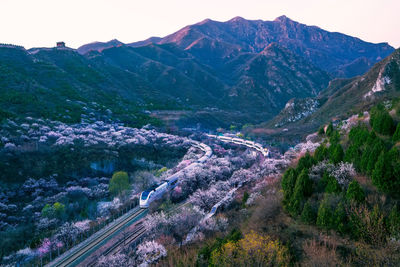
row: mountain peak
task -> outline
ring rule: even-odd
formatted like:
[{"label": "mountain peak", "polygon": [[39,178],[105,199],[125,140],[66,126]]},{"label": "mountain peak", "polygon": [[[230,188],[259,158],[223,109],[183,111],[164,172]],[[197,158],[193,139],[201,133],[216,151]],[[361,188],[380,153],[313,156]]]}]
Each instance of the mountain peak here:
[{"label": "mountain peak", "polygon": [[294,21],[292,20],[286,16],[284,15],[278,17],[273,21],[280,22],[285,22]]},{"label": "mountain peak", "polygon": [[240,22],[245,21],[247,20],[242,17],[238,16],[235,17],[228,21],[231,22]]},{"label": "mountain peak", "polygon": [[202,25],[212,21],[211,19],[207,18],[203,20],[200,22],[196,24],[198,25]]}]

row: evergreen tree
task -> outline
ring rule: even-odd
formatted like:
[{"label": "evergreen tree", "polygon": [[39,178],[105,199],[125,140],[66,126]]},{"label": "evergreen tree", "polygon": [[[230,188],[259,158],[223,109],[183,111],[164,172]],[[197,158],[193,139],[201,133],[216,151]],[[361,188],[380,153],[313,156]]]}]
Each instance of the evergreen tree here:
[{"label": "evergreen tree", "polygon": [[281,183],[284,194],[284,205],[288,204],[288,202],[291,197],[293,193],[296,182],[296,171],[292,168],[288,168],[290,169],[286,170],[282,178],[282,182]]},{"label": "evergreen tree", "polygon": [[361,154],[359,149],[359,145],[353,144],[351,144],[348,148],[345,153],[344,160],[345,162],[349,162],[353,163],[357,170],[358,169],[359,171],[360,162],[361,164]]},{"label": "evergreen tree", "polygon": [[327,128],[326,130],[326,134],[328,137],[331,136],[331,135],[334,130],[333,125],[334,124],[330,123]]},{"label": "evergreen tree", "polygon": [[358,202],[363,202],[365,198],[365,194],[364,191],[356,180],[353,180],[349,185],[346,193],[346,197],[348,200],[352,200]]},{"label": "evergreen tree", "polygon": [[316,215],[313,209],[309,200],[305,203],[303,210],[301,214],[301,219],[304,223],[309,224],[314,224],[316,220]]},{"label": "evergreen tree", "polygon": [[307,196],[311,195],[312,191],[312,182],[309,178],[307,169],[303,169],[303,170],[297,178],[296,181],[292,198],[291,198],[288,210],[293,216],[296,215],[300,214],[302,210],[302,204],[304,200]]},{"label": "evergreen tree", "polygon": [[317,220],[316,222],[317,226],[318,226],[325,229],[329,229],[332,227],[333,219],[333,213],[328,201],[327,197],[325,195],[325,197],[321,202],[318,211]]},{"label": "evergreen tree", "polygon": [[299,161],[296,170],[299,173],[301,173],[303,169],[308,169],[310,168],[316,163],[314,159],[310,154],[308,151],[307,151],[305,155],[299,159]]},{"label": "evergreen tree", "polygon": [[329,140],[331,144],[338,144],[340,141],[340,136],[339,131],[336,130],[332,132],[330,136]]},{"label": "evergreen tree", "polygon": [[365,126],[359,125],[357,126],[352,128],[349,133],[349,138],[353,145],[360,147],[361,146],[366,142],[369,135],[369,131],[368,130]]},{"label": "evergreen tree", "polygon": [[327,180],[327,184],[325,190],[326,193],[339,193],[341,192],[341,188],[335,177],[331,176],[328,175]]},{"label": "evergreen tree", "polygon": [[321,126],[318,131],[318,135],[320,135],[321,136],[325,134],[325,131],[323,126]]},{"label": "evergreen tree", "polygon": [[342,202],[340,202],[336,208],[334,213],[333,220],[333,226],[339,233],[343,234],[347,232],[348,228],[348,222],[347,215],[344,203]]},{"label": "evergreen tree", "polygon": [[397,142],[400,141],[400,123],[398,123],[396,128],[395,133],[394,133],[392,138],[393,142]]},{"label": "evergreen tree", "polygon": [[374,145],[370,153],[369,153],[367,166],[366,167],[366,173],[368,174],[372,174],[372,172],[375,166],[377,160],[380,154],[385,148],[383,142],[380,140],[378,140]]},{"label": "evergreen tree", "polygon": [[323,161],[324,160],[328,158],[328,151],[327,147],[323,144],[322,144],[315,150],[314,157],[317,162]]},{"label": "evergreen tree", "polygon": [[395,127],[394,122],[392,118],[382,105],[377,105],[377,106],[371,109],[370,118],[370,124],[374,130],[381,134],[387,135],[391,135],[394,131]]},{"label": "evergreen tree", "polygon": [[367,146],[363,152],[361,158],[360,166],[360,170],[364,173],[368,172],[367,171],[367,168],[369,160],[369,157],[372,150],[372,148],[371,146]]},{"label": "evergreen tree", "polygon": [[336,164],[342,161],[344,157],[344,152],[342,147],[339,143],[335,143],[330,146],[329,151],[330,158],[332,162],[332,163]]}]

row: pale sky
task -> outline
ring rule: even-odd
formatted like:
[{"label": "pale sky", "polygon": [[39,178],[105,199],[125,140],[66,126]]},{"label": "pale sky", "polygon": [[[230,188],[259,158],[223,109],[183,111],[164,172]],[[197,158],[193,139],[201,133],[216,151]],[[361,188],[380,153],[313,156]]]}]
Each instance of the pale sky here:
[{"label": "pale sky", "polygon": [[400,0],[239,0],[92,0],[0,0],[0,43],[9,43],[22,45],[28,48],[45,46],[49,47],[54,46],[56,41],[65,41],[68,47],[76,48],[81,45],[95,41],[107,41],[115,38],[125,43],[142,40],[152,36],[164,36],[174,32],[187,25],[195,23],[207,18],[219,21],[225,21],[237,16],[252,19],[272,20],[281,15],[285,15],[292,19],[308,25],[315,25],[326,30],[341,32],[374,43],[387,42],[396,48],[400,47]]}]

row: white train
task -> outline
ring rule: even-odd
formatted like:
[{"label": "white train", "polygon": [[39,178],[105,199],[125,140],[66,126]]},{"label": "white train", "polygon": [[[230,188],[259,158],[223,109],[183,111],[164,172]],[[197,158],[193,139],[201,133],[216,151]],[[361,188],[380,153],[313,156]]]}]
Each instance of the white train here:
[{"label": "white train", "polygon": [[158,199],[162,197],[165,192],[172,189],[178,184],[179,178],[183,176],[185,170],[192,168],[200,163],[204,163],[207,159],[211,157],[212,151],[210,147],[197,141],[193,141],[193,146],[201,149],[205,154],[195,162],[187,166],[183,169],[170,176],[166,179],[159,183],[144,191],[140,195],[139,204],[140,208],[148,208],[151,202]]},{"label": "white train", "polygon": [[239,145],[243,145],[256,150],[261,153],[264,157],[267,157],[269,154],[269,150],[266,148],[262,148],[264,147],[260,144],[256,143],[252,141],[246,140],[239,138],[230,137],[226,136],[208,135],[208,137],[215,138],[219,139],[224,142],[229,142],[234,143]]}]

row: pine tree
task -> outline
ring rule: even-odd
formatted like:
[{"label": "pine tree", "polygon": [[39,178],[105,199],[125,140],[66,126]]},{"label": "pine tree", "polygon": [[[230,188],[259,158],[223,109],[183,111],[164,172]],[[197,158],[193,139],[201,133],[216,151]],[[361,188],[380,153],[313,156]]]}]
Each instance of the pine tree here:
[{"label": "pine tree", "polygon": [[342,202],[340,202],[336,208],[334,213],[333,220],[333,226],[339,233],[343,234],[347,232],[348,228],[348,222],[347,215],[344,203]]},{"label": "pine tree", "polygon": [[332,163],[336,164],[342,161],[344,156],[344,152],[342,146],[338,143],[334,144],[333,143],[329,149],[330,158],[332,162]]},{"label": "pine tree", "polygon": [[328,176],[327,180],[327,184],[325,190],[326,193],[339,193],[341,192],[341,188],[335,177],[331,176]]},{"label": "pine tree", "polygon": [[393,142],[397,142],[400,141],[400,123],[398,123],[396,128],[395,133],[394,133],[392,138]]},{"label": "pine tree", "polygon": [[346,197],[348,200],[352,200],[360,203],[364,201],[365,197],[365,195],[364,191],[356,180],[353,180],[349,185],[346,193]]},{"label": "pine tree", "polygon": [[331,136],[332,133],[334,129],[333,130],[333,126],[332,123],[330,123],[327,128],[326,130],[326,134],[328,137]]},{"label": "pine tree", "polygon": [[372,174],[372,172],[375,166],[377,160],[380,154],[385,148],[383,142],[380,140],[374,144],[374,145],[370,153],[369,153],[367,166],[366,167],[366,173],[368,174]]},{"label": "pine tree", "polygon": [[316,215],[313,209],[309,200],[308,200],[304,206],[303,210],[301,214],[301,219],[304,223],[309,224],[314,224],[316,220]]},{"label": "pine tree", "polygon": [[292,198],[291,198],[288,210],[292,215],[299,215],[302,210],[302,204],[304,200],[307,196],[311,195],[312,191],[312,182],[309,178],[307,169],[303,169],[303,170],[297,178],[296,181]]},{"label": "pine tree", "polygon": [[293,168],[289,168],[284,174],[282,178],[282,183],[281,181],[282,188],[284,192],[284,206],[288,202],[293,193],[296,182],[296,173],[294,169]]},{"label": "pine tree", "polygon": [[332,210],[328,202],[328,200],[326,196],[325,197],[321,202],[318,211],[317,220],[316,222],[317,226],[318,226],[325,229],[329,229],[332,227],[333,219],[333,215]]},{"label": "pine tree", "polygon": [[310,168],[316,163],[314,159],[310,154],[308,151],[307,151],[305,155],[299,159],[299,161],[296,170],[299,173],[301,173],[303,169],[308,169]]},{"label": "pine tree", "polygon": [[315,150],[314,157],[317,162],[323,161],[323,160],[327,159],[328,155],[328,151],[327,147],[323,144],[322,144]]}]

